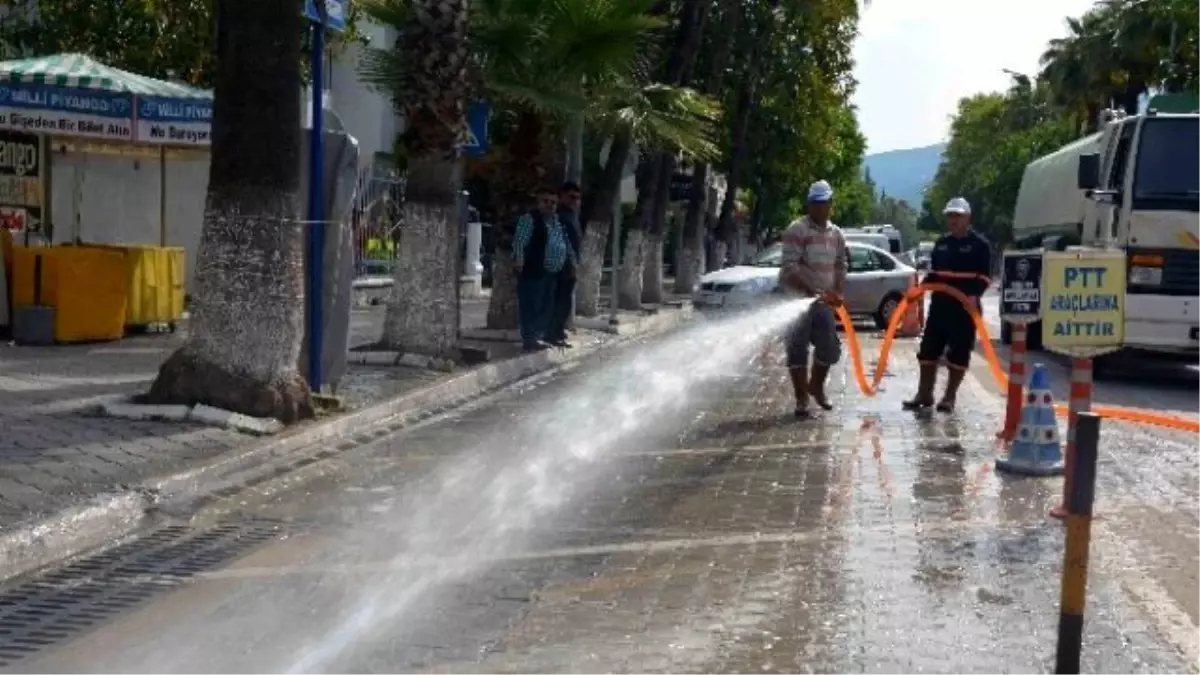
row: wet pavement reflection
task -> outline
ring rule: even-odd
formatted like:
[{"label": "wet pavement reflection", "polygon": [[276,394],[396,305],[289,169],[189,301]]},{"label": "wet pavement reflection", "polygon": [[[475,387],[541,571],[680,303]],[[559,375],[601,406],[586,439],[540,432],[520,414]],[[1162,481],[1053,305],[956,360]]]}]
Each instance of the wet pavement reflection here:
[{"label": "wet pavement reflection", "polygon": [[[1063,531],[1044,514],[1061,497],[1061,481],[1011,479],[991,471],[1001,403],[969,381],[957,414],[919,417],[898,410],[917,370],[910,343],[900,343],[883,393],[863,400],[842,369],[834,372],[837,410],[805,423],[792,421],[786,374],[776,355],[754,359],[686,394],[687,404],[656,409],[653,420],[569,470],[527,450],[535,435],[512,422],[553,410],[573,388],[606,366],[600,357],[561,377],[473,405],[437,421],[345,453],[320,475],[281,491],[253,490],[207,509],[188,526],[197,529],[255,518],[277,523],[278,535],[230,563],[204,569],[179,585],[9,666],[19,671],[231,672],[301,670],[355,672],[1040,672],[1052,669]],[[1084,665],[1086,672],[1174,672],[1196,670],[1178,636],[1162,623],[1168,609],[1194,620],[1179,600],[1196,589],[1155,576],[1167,564],[1188,564],[1181,553],[1147,567],[1121,551],[1149,549],[1122,529],[1134,521],[1121,503],[1164,514],[1195,498],[1193,477],[1148,478],[1149,491],[1120,471],[1100,483],[1108,521],[1097,533],[1089,589]],[[1112,428],[1105,437],[1113,454],[1137,446],[1140,431]],[[605,389],[593,404],[600,415],[624,395],[637,415],[637,398],[620,387]],[[1186,440],[1154,438],[1162,461],[1180,463]],[[559,453],[586,452],[565,432]],[[577,426],[597,435],[604,419]],[[1194,520],[1174,525],[1195,536]]]}]

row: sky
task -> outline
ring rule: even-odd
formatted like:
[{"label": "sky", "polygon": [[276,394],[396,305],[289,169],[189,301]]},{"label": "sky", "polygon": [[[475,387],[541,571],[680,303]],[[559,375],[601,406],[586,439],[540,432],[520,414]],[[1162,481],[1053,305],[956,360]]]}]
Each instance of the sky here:
[{"label": "sky", "polygon": [[862,11],[855,50],[857,89],[853,102],[858,106],[859,124],[868,141],[868,153],[932,145],[946,139],[950,119],[960,98],[977,92],[1006,90],[1011,80],[1004,69],[1033,74],[1048,40],[1066,35],[1065,18],[1082,14],[1094,4],[1092,0],[873,0]]}]

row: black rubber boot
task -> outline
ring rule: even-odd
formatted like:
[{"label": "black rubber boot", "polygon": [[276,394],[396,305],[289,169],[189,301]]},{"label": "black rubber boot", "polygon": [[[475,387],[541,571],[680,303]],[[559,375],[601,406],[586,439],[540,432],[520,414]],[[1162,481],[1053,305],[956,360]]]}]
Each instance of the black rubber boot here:
[{"label": "black rubber boot", "polygon": [[808,371],[807,367],[789,368],[795,399],[795,417],[799,419],[806,419],[810,417],[810,413],[808,409],[809,392],[808,385]]},{"label": "black rubber boot", "polygon": [[947,413],[953,412],[956,404],[956,399],[958,391],[965,377],[966,373],[966,369],[950,368],[949,373],[946,390],[942,399],[938,404],[936,409],[940,412]]},{"label": "black rubber boot", "polygon": [[917,394],[913,399],[903,402],[902,407],[906,410],[922,410],[934,406],[934,391],[937,375],[937,364],[921,364]]},{"label": "black rubber boot", "polygon": [[809,379],[808,391],[815,402],[824,410],[829,411],[834,407],[827,397],[825,391],[825,383],[830,370],[830,366],[822,364],[814,364]]}]

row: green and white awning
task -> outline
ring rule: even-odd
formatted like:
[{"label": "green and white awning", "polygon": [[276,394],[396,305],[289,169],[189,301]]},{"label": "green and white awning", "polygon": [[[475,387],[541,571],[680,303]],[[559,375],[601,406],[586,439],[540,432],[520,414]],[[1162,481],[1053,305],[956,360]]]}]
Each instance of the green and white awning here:
[{"label": "green and white awning", "polygon": [[212,92],[181,84],[164,81],[132,73],[103,64],[83,54],[68,53],[48,56],[0,62],[0,83],[57,86],[161,98],[182,99],[212,99]]},{"label": "green and white awning", "polygon": [[210,141],[213,92],[181,84],[159,80],[108,66],[84,55],[74,53],[0,62],[0,129],[65,136],[78,136],[109,140],[138,142],[158,145],[207,146]]}]

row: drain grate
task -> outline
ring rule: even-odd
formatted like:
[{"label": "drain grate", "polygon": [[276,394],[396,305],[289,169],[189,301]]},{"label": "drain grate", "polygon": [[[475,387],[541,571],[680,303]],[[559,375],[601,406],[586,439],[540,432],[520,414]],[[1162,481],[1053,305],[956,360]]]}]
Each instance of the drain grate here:
[{"label": "drain grate", "polygon": [[221,523],[201,530],[179,525],[163,526],[143,536],[78,560],[66,566],[0,589],[0,667],[6,667],[88,629],[97,623],[135,606],[157,594],[181,585],[196,574],[222,566],[259,545],[278,537],[292,527],[282,521],[258,518]]}]

